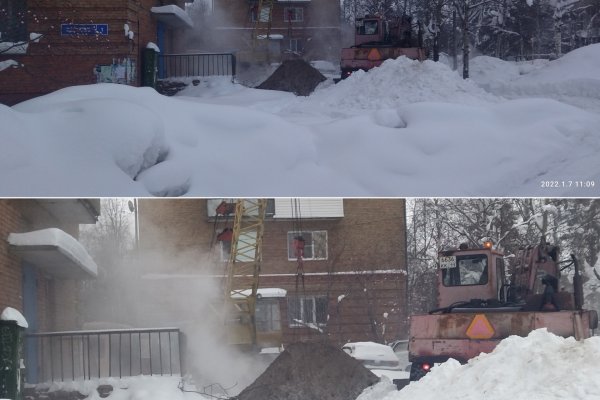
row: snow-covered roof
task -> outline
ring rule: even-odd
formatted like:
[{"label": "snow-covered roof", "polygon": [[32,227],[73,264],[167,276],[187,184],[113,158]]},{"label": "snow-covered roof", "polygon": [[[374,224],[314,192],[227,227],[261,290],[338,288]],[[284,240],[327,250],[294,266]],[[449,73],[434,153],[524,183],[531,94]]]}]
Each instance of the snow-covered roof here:
[{"label": "snow-covered roof", "polygon": [[166,24],[176,28],[193,28],[194,26],[193,22],[189,16],[184,10],[179,7],[174,4],[157,7],[151,7],[151,13],[155,15],[158,20]]},{"label": "snow-covered roof", "polygon": [[[283,39],[283,35],[281,34],[269,34],[268,37],[268,39],[275,40],[281,40]],[[257,39],[262,40],[263,40],[267,38],[267,35],[261,34],[263,35],[257,35]]]},{"label": "snow-covered roof", "polygon": [[7,240],[14,250],[25,260],[31,263],[48,274],[63,278],[84,279],[97,276],[97,265],[78,240],[60,229],[56,228],[49,228],[25,233],[10,233]]},{"label": "snow-covered roof", "polygon": [[0,320],[5,321],[16,321],[17,325],[23,328],[28,328],[28,324],[25,318],[19,311],[15,309],[10,307],[6,307],[0,315]]},{"label": "snow-covered roof", "polygon": [[389,346],[373,342],[355,342],[353,343],[346,343],[342,348],[349,350],[349,354],[360,360],[369,360],[390,361],[397,362],[398,360],[392,348]]},{"label": "snow-covered roof", "polygon": [[[278,298],[285,297],[287,293],[286,289],[274,288],[259,288],[257,291],[257,297],[262,298]],[[251,293],[251,289],[247,289],[240,292],[232,293],[232,298],[241,298],[249,296]]]}]

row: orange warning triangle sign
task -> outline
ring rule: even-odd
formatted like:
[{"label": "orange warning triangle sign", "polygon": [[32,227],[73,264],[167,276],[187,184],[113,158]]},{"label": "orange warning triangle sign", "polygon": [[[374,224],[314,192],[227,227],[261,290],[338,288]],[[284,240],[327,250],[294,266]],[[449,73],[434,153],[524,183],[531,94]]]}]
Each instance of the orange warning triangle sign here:
[{"label": "orange warning triangle sign", "polygon": [[376,61],[381,59],[381,55],[377,48],[372,48],[369,52],[367,58],[370,61]]},{"label": "orange warning triangle sign", "polygon": [[473,319],[470,324],[466,331],[467,336],[472,339],[489,339],[493,336],[495,332],[492,326],[484,314],[477,314]]}]

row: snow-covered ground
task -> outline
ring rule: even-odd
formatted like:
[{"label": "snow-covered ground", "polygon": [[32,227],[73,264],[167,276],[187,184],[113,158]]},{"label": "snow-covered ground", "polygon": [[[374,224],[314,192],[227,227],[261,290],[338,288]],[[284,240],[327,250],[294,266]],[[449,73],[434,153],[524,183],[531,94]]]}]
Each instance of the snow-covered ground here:
[{"label": "snow-covered ground", "polygon": [[[454,359],[433,368],[431,372],[419,381],[411,383],[400,391],[386,378],[371,388],[366,388],[357,400],[437,400],[441,398],[449,400],[600,400],[600,337],[596,336],[579,342],[571,338],[562,338],[549,333],[544,329],[538,329],[525,338],[512,336],[502,341],[492,353],[480,355],[462,366]],[[197,393],[181,391],[178,377],[137,377],[118,380],[109,378],[98,381],[54,383],[48,388],[52,391],[59,390],[78,390],[90,400],[101,399],[95,389],[99,383],[110,384],[115,388],[107,400],[200,400],[212,398]],[[187,384],[185,390],[197,390]]]},{"label": "snow-covered ground", "polygon": [[297,97],[289,93],[251,89],[224,79],[204,79],[200,85],[187,88],[174,98],[162,97],[151,89],[106,84],[72,87],[10,107],[0,106],[0,196],[290,196],[599,196],[600,174],[597,158],[600,147],[600,44],[580,48],[555,61],[517,64],[481,56],[472,60],[473,79],[464,81],[446,65],[429,61],[420,63],[402,58],[388,62],[368,73],[357,73],[336,85],[327,80],[309,97]]},{"label": "snow-covered ground", "polygon": [[482,354],[462,366],[454,359],[433,368],[430,373],[419,381],[413,382],[400,391],[395,391],[393,386],[388,382],[383,382],[370,389],[365,390],[357,400],[437,400],[441,398],[451,400],[596,400],[600,399],[600,337],[596,336],[579,342],[572,338],[564,338],[553,335],[545,329],[534,330],[527,338],[512,336],[504,340],[489,354]]}]

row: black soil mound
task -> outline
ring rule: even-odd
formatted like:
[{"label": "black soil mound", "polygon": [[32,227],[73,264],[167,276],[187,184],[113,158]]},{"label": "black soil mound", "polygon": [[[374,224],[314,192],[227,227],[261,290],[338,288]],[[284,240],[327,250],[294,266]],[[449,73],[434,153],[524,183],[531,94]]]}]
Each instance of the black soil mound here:
[{"label": "black soil mound", "polygon": [[275,359],[262,375],[257,378],[255,382],[243,390],[235,399],[240,400],[345,400],[357,398],[364,389],[378,382],[379,378],[366,368],[357,360],[348,355],[339,348],[327,344],[317,343],[297,343],[291,345]]},{"label": "black soil mound", "polygon": [[306,96],[313,92],[317,85],[326,79],[321,73],[304,60],[299,59],[295,60],[287,60],[283,62],[271,76],[256,88],[261,89],[276,90],[283,91],[292,92],[297,95]]}]

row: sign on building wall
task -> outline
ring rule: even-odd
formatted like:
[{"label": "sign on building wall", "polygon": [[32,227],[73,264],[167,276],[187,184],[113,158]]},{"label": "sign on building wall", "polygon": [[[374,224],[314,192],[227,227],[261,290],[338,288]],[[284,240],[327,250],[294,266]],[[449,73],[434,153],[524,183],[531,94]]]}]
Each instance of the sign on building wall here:
[{"label": "sign on building wall", "polygon": [[107,83],[130,84],[134,84],[136,77],[136,65],[135,61],[128,58],[122,59],[113,59],[113,63],[109,65],[96,65],[94,73],[95,73],[97,79],[97,83]]},{"label": "sign on building wall", "polygon": [[61,24],[61,36],[76,36],[74,35],[92,36],[100,35],[104,36],[108,35],[108,24]]}]

